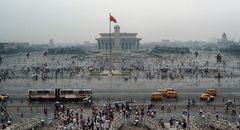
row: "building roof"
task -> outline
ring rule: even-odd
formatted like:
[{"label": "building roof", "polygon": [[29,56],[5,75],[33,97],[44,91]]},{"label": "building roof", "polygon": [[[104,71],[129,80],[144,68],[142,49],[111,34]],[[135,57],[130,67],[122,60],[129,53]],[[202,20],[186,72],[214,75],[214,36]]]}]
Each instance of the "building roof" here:
[{"label": "building roof", "polygon": [[[125,38],[120,38],[121,41],[125,41],[134,40],[141,40],[143,38],[131,38],[123,37]],[[103,40],[106,41],[104,40],[109,41],[109,37],[103,37],[101,38],[96,38],[96,40]],[[114,38],[114,37],[112,37],[111,39],[113,42]]]},{"label": "building roof", "polygon": [[[136,33],[120,33],[120,36],[136,36],[138,34]],[[107,36],[108,38],[109,34],[110,33],[100,33],[100,36],[105,37]],[[114,36],[114,33],[111,33],[111,36]]]}]

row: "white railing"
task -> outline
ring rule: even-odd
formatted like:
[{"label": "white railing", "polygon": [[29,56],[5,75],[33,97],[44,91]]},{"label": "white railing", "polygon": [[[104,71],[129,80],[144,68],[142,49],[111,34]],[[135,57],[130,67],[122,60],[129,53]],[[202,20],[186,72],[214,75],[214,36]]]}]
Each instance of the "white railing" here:
[{"label": "white railing", "polygon": [[122,114],[123,113],[120,114],[116,117],[114,118],[113,122],[112,122],[109,130],[118,130],[125,122],[124,123],[124,118]]},{"label": "white railing", "polygon": [[202,128],[201,128],[198,126],[196,126],[198,125],[193,122],[191,120],[188,124],[188,127],[187,128],[191,130],[202,130]]},{"label": "white railing", "polygon": [[221,119],[216,119],[213,115],[209,113],[205,118],[205,116],[199,117],[201,118],[197,120],[200,121],[200,124],[201,127],[198,126],[196,123],[195,118],[194,116],[191,116],[191,119],[188,125],[188,128],[192,130],[201,130],[204,128],[200,128],[202,127],[208,127],[210,126],[216,129],[223,130],[240,130],[237,127],[237,125],[233,123],[230,123],[229,121]]},{"label": "white railing", "polygon": [[238,126],[234,124],[229,122],[229,121],[221,119],[211,118],[210,122],[210,126],[211,126],[217,129],[228,130],[240,130],[236,127]]},{"label": "white railing", "polygon": [[188,129],[193,130],[202,130],[202,128],[200,128],[200,126],[196,124],[195,119],[196,121],[195,116],[190,116],[189,123],[188,121],[187,127]]},{"label": "white railing", "polygon": [[145,116],[143,119],[143,124],[147,127],[152,130],[167,130],[167,128],[163,129],[165,128],[162,128],[160,124],[154,119],[148,116]]},{"label": "white railing", "polygon": [[20,122],[9,127],[10,129],[11,130],[25,130],[32,129],[38,127],[41,123],[41,119],[40,119],[36,117],[36,118],[31,119],[28,121]]}]

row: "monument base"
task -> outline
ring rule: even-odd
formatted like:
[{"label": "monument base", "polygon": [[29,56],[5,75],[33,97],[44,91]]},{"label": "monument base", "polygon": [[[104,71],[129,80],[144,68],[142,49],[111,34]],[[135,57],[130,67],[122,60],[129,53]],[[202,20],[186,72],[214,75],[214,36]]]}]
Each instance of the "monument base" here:
[{"label": "monument base", "polygon": [[113,76],[116,75],[121,75],[121,72],[117,70],[112,70],[111,74],[109,70],[105,70],[100,74],[103,75]]}]

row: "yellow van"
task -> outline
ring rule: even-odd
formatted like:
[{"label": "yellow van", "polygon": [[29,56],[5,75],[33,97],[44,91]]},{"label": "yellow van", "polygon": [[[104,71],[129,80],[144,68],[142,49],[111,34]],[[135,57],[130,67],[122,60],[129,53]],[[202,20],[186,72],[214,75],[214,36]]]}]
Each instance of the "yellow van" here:
[{"label": "yellow van", "polygon": [[161,93],[163,97],[165,97],[167,92],[167,90],[163,88],[156,90]]},{"label": "yellow van", "polygon": [[151,101],[159,101],[163,100],[163,97],[161,93],[159,92],[152,92],[151,97]]},{"label": "yellow van", "polygon": [[175,92],[177,91],[173,88],[166,88],[164,89],[168,92],[169,91],[175,91]]},{"label": "yellow van", "polygon": [[167,91],[166,96],[168,98],[177,98],[178,96],[177,92],[175,91]]},{"label": "yellow van", "polygon": [[206,93],[213,96],[216,96],[217,93],[216,89],[215,89],[210,88],[206,90]]}]

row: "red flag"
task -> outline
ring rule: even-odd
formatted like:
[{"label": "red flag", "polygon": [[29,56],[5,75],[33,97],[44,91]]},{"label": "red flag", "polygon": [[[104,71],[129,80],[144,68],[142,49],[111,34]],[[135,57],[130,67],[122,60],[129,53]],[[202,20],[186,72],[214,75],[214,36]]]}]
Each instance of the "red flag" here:
[{"label": "red flag", "polygon": [[116,19],[112,16],[110,14],[110,22],[112,22],[117,23]]}]

